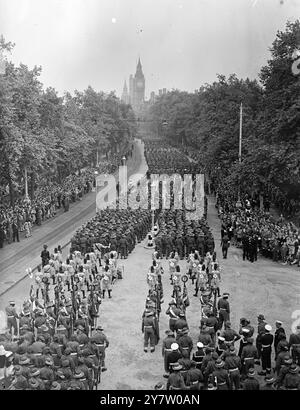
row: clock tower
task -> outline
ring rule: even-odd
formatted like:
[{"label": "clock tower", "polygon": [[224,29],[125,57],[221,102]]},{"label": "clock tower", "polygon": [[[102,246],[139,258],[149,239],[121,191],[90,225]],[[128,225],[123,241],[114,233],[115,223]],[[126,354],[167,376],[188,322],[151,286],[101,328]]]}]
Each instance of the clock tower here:
[{"label": "clock tower", "polygon": [[143,105],[145,98],[145,78],[142,70],[142,66],[139,58],[137,66],[135,75],[133,81],[133,99],[132,104],[134,108],[134,109],[138,109]]}]

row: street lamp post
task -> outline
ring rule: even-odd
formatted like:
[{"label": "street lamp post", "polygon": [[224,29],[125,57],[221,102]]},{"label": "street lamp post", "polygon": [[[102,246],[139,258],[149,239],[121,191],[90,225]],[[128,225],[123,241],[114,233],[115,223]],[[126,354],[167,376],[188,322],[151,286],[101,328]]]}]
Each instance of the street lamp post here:
[{"label": "street lamp post", "polygon": [[24,175],[25,191],[25,198],[27,202],[29,198],[28,193],[28,176],[27,167],[25,167],[24,171]]},{"label": "street lamp post", "polygon": [[[241,102],[240,109],[240,118],[239,137],[239,163],[241,166],[242,158],[242,125],[243,111],[243,107]],[[240,191],[240,176],[239,176],[238,195],[238,199],[236,205],[239,208],[241,208]]]}]

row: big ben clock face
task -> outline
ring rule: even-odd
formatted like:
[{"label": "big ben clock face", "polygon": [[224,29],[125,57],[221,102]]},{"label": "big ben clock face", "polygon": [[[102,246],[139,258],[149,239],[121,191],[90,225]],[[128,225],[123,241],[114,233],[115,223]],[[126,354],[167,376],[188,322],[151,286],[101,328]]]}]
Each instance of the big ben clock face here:
[{"label": "big ben clock face", "polygon": [[137,81],[137,86],[140,88],[144,87],[143,86],[143,82],[139,81],[138,83]]}]

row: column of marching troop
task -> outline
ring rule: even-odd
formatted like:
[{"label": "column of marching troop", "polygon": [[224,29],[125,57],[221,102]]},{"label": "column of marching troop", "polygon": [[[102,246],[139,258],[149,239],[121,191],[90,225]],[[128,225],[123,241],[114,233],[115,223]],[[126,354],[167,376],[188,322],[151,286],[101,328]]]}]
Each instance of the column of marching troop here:
[{"label": "column of marching troop", "polygon": [[[288,343],[281,321],[276,321],[275,337],[271,334],[272,328],[266,321],[264,315],[258,315],[258,326],[256,340],[253,339],[254,329],[248,318],[241,318],[238,330],[233,329],[230,320],[229,292],[220,293],[221,269],[215,252],[208,253],[203,257],[194,249],[187,258],[186,273],[182,273],[182,269],[179,264],[180,255],[173,250],[167,259],[169,268],[170,282],[172,286],[172,297],[166,313],[169,317],[169,329],[165,331],[166,336],[162,342],[162,352],[165,372],[164,377],[168,379],[166,386],[166,390],[180,390],[184,389],[195,390],[271,390],[280,389],[295,390],[300,389],[299,361],[300,355],[300,325],[291,335]],[[159,339],[159,316],[161,311],[162,295],[161,276],[164,272],[161,254],[156,250],[152,256],[152,263],[147,274],[147,281],[149,289],[142,321],[142,330],[144,334],[144,349],[146,353],[149,341],[152,353]],[[200,328],[195,351],[193,340],[189,334],[189,326],[187,321],[186,310],[190,304],[186,285],[189,280],[195,287],[195,297],[200,292],[199,318]],[[275,365],[272,372],[271,356],[273,342],[275,353]],[[165,389],[163,383],[158,383],[155,389]],[[257,372],[254,365],[262,365],[262,370]],[[262,381],[256,375],[265,376]],[[235,346],[238,341],[240,346]]]},{"label": "column of marching troop", "polygon": [[39,390],[50,389],[81,389],[85,390],[96,388],[100,380],[101,371],[105,371],[105,350],[109,346],[109,342],[103,331],[102,326],[97,326],[97,320],[99,316],[99,308],[107,289],[109,298],[111,298],[112,286],[116,280],[122,278],[123,268],[117,264],[118,255],[116,251],[109,251],[108,247],[98,244],[94,244],[94,251],[83,255],[78,251],[71,253],[64,263],[59,246],[51,256],[45,245],[41,254],[42,260],[42,267],[35,272],[28,271],[32,281],[29,300],[24,301],[21,312],[17,313],[14,300],[6,307],[7,321],[7,334],[1,335],[0,348],[7,359],[3,378],[12,378],[9,389],[35,389]]}]

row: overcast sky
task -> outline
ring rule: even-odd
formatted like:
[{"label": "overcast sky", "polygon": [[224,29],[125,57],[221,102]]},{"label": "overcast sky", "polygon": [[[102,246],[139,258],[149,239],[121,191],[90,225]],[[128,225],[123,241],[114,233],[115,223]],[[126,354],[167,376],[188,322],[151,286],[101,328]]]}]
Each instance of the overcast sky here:
[{"label": "overcast sky", "polygon": [[22,62],[31,68],[35,65],[41,65],[43,69],[41,79],[45,86],[52,86],[62,93],[66,90],[72,92],[76,89],[83,90],[90,84],[97,90],[110,91],[115,89],[118,96],[122,92],[124,80],[135,71],[137,61],[140,56],[146,80],[146,96],[160,88],[188,90],[193,91],[203,84],[214,81],[217,73],[228,75],[234,73],[243,78],[247,77],[254,78],[270,56],[268,49],[275,37],[277,30],[283,30],[287,20],[294,20],[300,16],[300,0],[0,0],[0,33],[4,34],[5,39],[16,43],[11,59],[18,64]]}]

